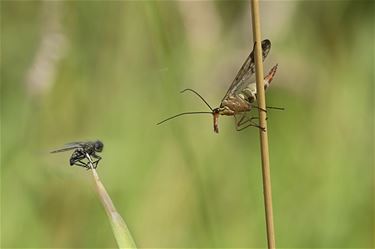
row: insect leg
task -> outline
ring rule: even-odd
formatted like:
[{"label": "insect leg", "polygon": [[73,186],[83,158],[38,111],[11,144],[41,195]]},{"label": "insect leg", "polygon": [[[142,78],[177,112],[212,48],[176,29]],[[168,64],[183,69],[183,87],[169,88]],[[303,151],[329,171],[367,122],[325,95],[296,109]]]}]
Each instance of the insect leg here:
[{"label": "insect leg", "polygon": [[76,162],[75,161],[74,165],[82,167],[89,169],[88,165],[86,164],[88,163],[84,163],[84,162],[80,160]]},{"label": "insect leg", "polygon": [[268,109],[281,110],[285,110],[285,108],[281,107],[267,106],[265,107]]},{"label": "insect leg", "polygon": [[236,125],[236,129],[237,131],[241,131],[251,126],[256,127],[262,130],[262,131],[266,131],[264,130],[266,129],[260,126],[254,122],[252,121],[255,119],[259,119],[259,117],[255,117],[247,118],[248,119],[244,118],[247,116],[243,115],[239,121],[238,123],[235,115]]},{"label": "insect leg", "polygon": [[98,159],[97,161],[101,160],[103,158],[101,157],[95,153],[93,153],[92,156],[93,158]]},{"label": "insect leg", "polygon": [[103,158],[99,156],[94,153],[93,155],[92,153],[92,157],[96,158],[97,160],[93,162],[93,165],[95,169],[97,168],[99,161]]},{"label": "insect leg", "polygon": [[[253,117],[250,119],[258,119],[259,121],[259,117]],[[268,120],[268,116],[267,115],[266,120]]]},{"label": "insect leg", "polygon": [[254,108],[255,108],[266,113],[267,113],[267,110],[264,109],[254,105],[250,106]]},{"label": "insect leg", "polygon": [[253,123],[248,124],[247,126],[241,127],[236,127],[237,132],[238,131],[241,131],[251,126],[254,127],[256,127],[264,132],[266,131],[264,127],[258,126],[260,125]]},{"label": "insect leg", "polygon": [[237,115],[236,114],[234,115],[235,123],[236,127],[240,126],[240,125],[245,118],[245,115],[242,115],[240,120],[238,122],[237,119]]},{"label": "insect leg", "polygon": [[[267,106],[266,105],[266,109],[282,110],[285,110],[285,108],[281,107]],[[259,110],[263,111],[267,113],[267,110],[264,109],[254,105],[250,106],[253,107]]]},{"label": "insect leg", "polygon": [[241,118],[237,123],[237,116],[235,115],[234,114],[236,126],[239,127],[249,122],[252,122],[252,120],[257,119],[259,119],[259,117],[252,117],[250,118],[246,117],[246,114],[242,114]]}]

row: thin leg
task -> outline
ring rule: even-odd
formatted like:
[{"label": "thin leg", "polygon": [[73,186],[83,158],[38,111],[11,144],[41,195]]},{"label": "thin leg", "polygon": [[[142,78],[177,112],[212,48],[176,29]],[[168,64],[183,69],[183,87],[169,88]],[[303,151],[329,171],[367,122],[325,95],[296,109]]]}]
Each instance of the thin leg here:
[{"label": "thin leg", "polygon": [[238,126],[241,126],[247,123],[252,122],[254,124],[252,120],[257,119],[259,120],[259,117],[253,117],[243,120],[243,122],[241,122],[242,120],[242,118],[238,124]]},{"label": "thin leg", "polygon": [[282,107],[281,107],[268,106],[265,108],[269,109],[280,110],[282,110],[282,111],[286,109]]},{"label": "thin leg", "polygon": [[266,113],[267,113],[267,110],[264,109],[254,105],[250,106],[253,107]]},{"label": "thin leg", "polygon": [[256,127],[262,130],[262,131],[266,131],[264,130],[266,129],[260,126],[254,122],[252,121],[255,119],[259,119],[259,117],[253,117],[246,119],[244,114],[238,122],[237,123],[237,118],[235,115],[236,129],[237,131],[241,131],[251,126]]},{"label": "thin leg", "polygon": [[[267,106],[266,105],[266,109],[282,110],[285,110],[285,108],[281,107]],[[267,110],[264,109],[254,105],[251,107],[253,107],[259,110],[263,111],[267,113]]]},{"label": "thin leg", "polygon": [[94,169],[96,169],[100,160],[101,160],[101,158],[93,162]]},{"label": "thin leg", "polygon": [[235,116],[236,126],[238,126],[238,127],[243,125],[249,122],[252,122],[252,120],[257,119],[259,119],[259,117],[253,117],[245,119],[246,117],[246,116],[244,113],[241,117],[241,118],[237,123],[237,118],[235,114],[234,118]]},{"label": "thin leg", "polygon": [[88,168],[88,165],[80,160],[77,161],[73,163],[75,164],[72,165],[80,166],[81,167]]},{"label": "thin leg", "polygon": [[238,116],[234,115],[235,121],[236,128],[238,126],[240,126],[240,125],[243,121],[245,119],[245,115],[243,114],[240,119],[241,120],[237,121],[237,117]]},{"label": "thin leg", "polygon": [[[250,119],[258,119],[259,121],[259,117],[253,117]],[[266,120],[268,120],[268,116],[266,116]]]},{"label": "thin leg", "polygon": [[258,128],[264,132],[266,131],[265,128],[260,126],[256,124],[250,124],[246,126],[239,128],[241,127],[236,127],[237,132],[238,131],[241,131],[251,126],[253,127],[257,127]]},{"label": "thin leg", "polygon": [[94,153],[92,156],[93,157],[96,159],[97,159],[97,160],[93,162],[93,165],[95,169],[97,168],[99,161],[103,158],[99,156]]}]

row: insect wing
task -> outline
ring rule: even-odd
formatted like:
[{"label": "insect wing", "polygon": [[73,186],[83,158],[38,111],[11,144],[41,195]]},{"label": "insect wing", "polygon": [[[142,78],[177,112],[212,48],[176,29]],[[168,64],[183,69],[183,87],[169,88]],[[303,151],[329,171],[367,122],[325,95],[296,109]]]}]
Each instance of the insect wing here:
[{"label": "insect wing", "polygon": [[78,148],[82,148],[82,147],[84,143],[82,142],[74,142],[66,144],[65,143],[64,147],[56,150],[51,151],[51,153],[55,153],[67,151],[76,149]]},{"label": "insect wing", "polygon": [[[223,100],[234,94],[234,93],[242,91],[247,85],[251,83],[250,80],[251,76],[254,74],[255,70],[255,62],[254,55],[255,43],[252,51],[247,58],[237,74],[224,97]],[[261,45],[262,47],[262,55],[263,61],[267,56],[269,52],[271,47],[271,43],[270,40],[266,39],[267,40],[263,40]]]}]

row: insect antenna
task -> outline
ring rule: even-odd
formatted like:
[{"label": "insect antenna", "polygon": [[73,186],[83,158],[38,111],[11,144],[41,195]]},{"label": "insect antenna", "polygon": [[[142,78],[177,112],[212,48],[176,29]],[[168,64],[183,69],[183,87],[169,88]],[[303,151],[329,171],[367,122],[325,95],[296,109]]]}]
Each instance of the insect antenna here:
[{"label": "insect antenna", "polygon": [[185,113],[181,113],[168,118],[156,124],[159,125],[167,121],[175,118],[180,116],[194,114],[212,114],[212,112],[183,112]]},{"label": "insect antenna", "polygon": [[208,103],[199,93],[192,89],[188,88],[183,90],[179,93],[183,93],[187,91],[190,91],[194,93],[208,106],[211,111],[213,111],[213,109]]},{"label": "insect antenna", "polygon": [[164,120],[156,124],[159,125],[165,122],[180,116],[194,114],[213,114],[213,109],[208,103],[199,93],[192,89],[188,88],[183,90],[179,93],[183,93],[187,91],[190,91],[194,93],[208,106],[211,111],[211,112],[204,111],[190,112],[185,112],[175,115]]}]

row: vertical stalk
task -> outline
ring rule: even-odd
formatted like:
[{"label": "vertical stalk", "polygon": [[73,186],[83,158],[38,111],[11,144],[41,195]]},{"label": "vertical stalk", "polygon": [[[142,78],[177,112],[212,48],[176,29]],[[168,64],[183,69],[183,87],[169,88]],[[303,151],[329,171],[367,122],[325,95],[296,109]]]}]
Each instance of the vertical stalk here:
[{"label": "vertical stalk", "polygon": [[261,157],[262,165],[263,187],[264,201],[265,207],[266,225],[267,233],[268,249],[275,249],[275,240],[273,219],[272,198],[271,186],[270,169],[269,157],[268,138],[267,129],[266,114],[267,113],[261,110],[266,110],[266,105],[264,89],[263,72],[263,62],[262,58],[261,37],[260,23],[259,8],[259,0],[251,0],[251,10],[252,18],[253,34],[255,45],[255,63],[256,69],[255,73],[256,75],[257,97],[258,105],[261,109],[259,109],[259,119],[261,127],[265,128],[265,131],[259,129],[260,133]]}]

